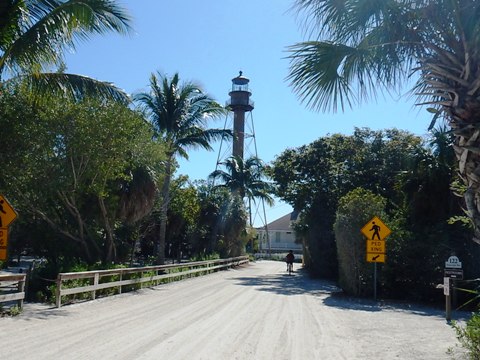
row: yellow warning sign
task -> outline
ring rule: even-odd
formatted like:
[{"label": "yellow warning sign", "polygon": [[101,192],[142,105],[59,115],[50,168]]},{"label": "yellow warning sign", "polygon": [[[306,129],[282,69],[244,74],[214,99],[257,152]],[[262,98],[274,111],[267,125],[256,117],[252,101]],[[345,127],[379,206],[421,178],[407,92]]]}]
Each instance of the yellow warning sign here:
[{"label": "yellow warning sign", "polygon": [[17,216],[17,214],[13,208],[10,204],[4,197],[3,195],[0,195],[0,228],[5,228],[9,226],[15,219]]},{"label": "yellow warning sign", "polygon": [[375,216],[360,230],[369,240],[384,240],[392,231],[383,223],[381,219]]},{"label": "yellow warning sign", "polygon": [[0,228],[0,261],[3,261],[7,259],[7,254],[8,236],[8,229],[6,228]]},{"label": "yellow warning sign", "polygon": [[366,251],[367,253],[384,254],[386,251],[385,241],[383,240],[367,240],[366,243]]},{"label": "yellow warning sign", "polygon": [[381,254],[367,253],[366,258],[367,256],[367,262],[378,263],[385,263],[385,258],[386,258],[385,254]]}]

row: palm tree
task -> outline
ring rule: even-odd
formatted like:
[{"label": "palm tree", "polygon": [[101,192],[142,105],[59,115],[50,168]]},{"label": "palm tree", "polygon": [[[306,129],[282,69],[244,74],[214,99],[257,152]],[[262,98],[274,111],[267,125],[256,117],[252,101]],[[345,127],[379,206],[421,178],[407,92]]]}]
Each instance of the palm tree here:
[{"label": "palm tree", "polygon": [[223,182],[220,186],[229,188],[234,196],[237,196],[242,199],[246,196],[249,203],[249,208],[250,226],[252,226],[252,201],[255,202],[255,199],[260,199],[273,206],[274,199],[270,194],[273,192],[272,185],[264,180],[265,176],[265,164],[257,157],[251,157],[245,160],[237,156],[232,156],[223,163],[225,170],[217,169],[209,175],[210,179],[219,179]]},{"label": "palm tree", "polygon": [[170,184],[174,170],[176,157],[180,156],[188,160],[188,150],[192,148],[201,148],[212,151],[211,142],[229,134],[228,131],[217,129],[206,129],[207,121],[225,113],[225,109],[203,92],[199,86],[191,82],[181,83],[177,72],[170,78],[159,73],[153,73],[150,78],[150,92],[135,95],[133,100],[138,102],[147,117],[152,123],[155,129],[157,139],[164,142],[166,149],[165,172],[163,183],[161,189],[162,202],[160,212],[160,226],[157,244],[157,264],[165,264],[165,243],[167,219],[167,213],[170,200]]},{"label": "palm tree", "polygon": [[474,226],[474,241],[480,243],[480,24],[480,1],[470,0],[296,0],[295,7],[298,12],[305,15],[307,27],[321,40],[301,42],[290,47],[290,73],[288,78],[294,90],[307,105],[318,110],[335,109],[361,102],[381,91],[398,90],[413,73],[419,77],[412,90],[418,98],[418,103],[431,106],[428,110],[434,114],[430,130],[439,117],[444,117],[455,137],[454,146],[460,174],[467,188],[464,197],[469,216]]},{"label": "palm tree", "polygon": [[112,0],[2,0],[0,6],[0,84],[4,81],[15,81],[22,80],[35,91],[40,91],[44,93],[61,92],[77,98],[88,92],[127,102],[126,94],[111,84],[102,82],[83,76],[58,72],[51,72],[51,69],[64,69],[63,55],[64,49],[74,49],[76,40],[87,40],[92,34],[103,34],[112,31],[124,34],[130,30],[129,19],[123,9]]}]

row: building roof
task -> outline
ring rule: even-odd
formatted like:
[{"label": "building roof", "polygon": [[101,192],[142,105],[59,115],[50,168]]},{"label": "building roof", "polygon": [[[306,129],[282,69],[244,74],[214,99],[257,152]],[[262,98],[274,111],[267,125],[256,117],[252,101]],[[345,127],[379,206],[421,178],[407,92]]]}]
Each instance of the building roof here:
[{"label": "building roof", "polygon": [[[299,213],[294,211],[281,217],[267,224],[268,231],[292,231],[292,229],[291,225],[293,221],[296,221]],[[257,229],[265,230],[265,226]]]}]

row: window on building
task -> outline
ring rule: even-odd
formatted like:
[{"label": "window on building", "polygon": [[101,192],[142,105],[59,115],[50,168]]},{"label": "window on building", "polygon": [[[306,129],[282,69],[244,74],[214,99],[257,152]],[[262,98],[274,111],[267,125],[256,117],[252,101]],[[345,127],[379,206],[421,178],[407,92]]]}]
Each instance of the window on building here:
[{"label": "window on building", "polygon": [[281,234],[280,232],[276,232],[275,235],[275,240],[276,242],[280,242],[281,240]]}]

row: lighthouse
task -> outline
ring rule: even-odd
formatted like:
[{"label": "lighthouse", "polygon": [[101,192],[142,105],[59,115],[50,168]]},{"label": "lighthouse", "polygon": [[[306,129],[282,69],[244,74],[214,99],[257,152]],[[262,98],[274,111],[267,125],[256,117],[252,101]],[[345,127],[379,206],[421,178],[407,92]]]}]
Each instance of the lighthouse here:
[{"label": "lighthouse", "polygon": [[245,114],[252,111],[254,108],[254,104],[250,99],[251,93],[249,89],[249,79],[243,76],[242,71],[240,71],[238,76],[232,79],[232,87],[229,93],[230,99],[227,103],[227,108],[233,112],[233,144],[232,155],[243,160],[244,156],[245,126]]}]

